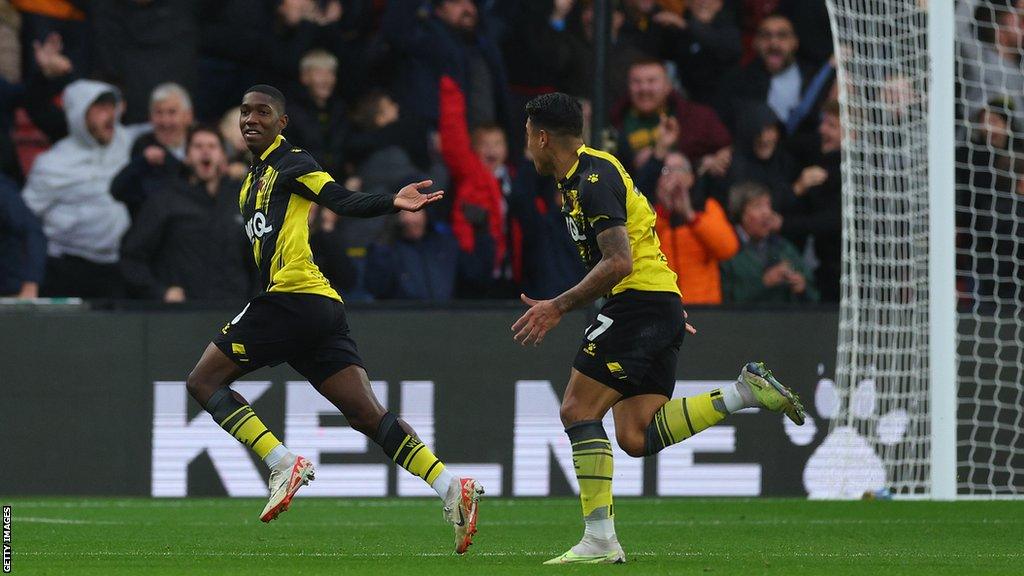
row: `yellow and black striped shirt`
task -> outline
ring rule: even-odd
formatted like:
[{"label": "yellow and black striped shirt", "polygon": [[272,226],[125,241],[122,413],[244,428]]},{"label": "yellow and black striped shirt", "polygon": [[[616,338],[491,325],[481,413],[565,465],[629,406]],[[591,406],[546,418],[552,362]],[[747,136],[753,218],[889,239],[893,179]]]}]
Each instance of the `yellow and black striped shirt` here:
[{"label": "yellow and black striped shirt", "polygon": [[656,215],[647,199],[634,185],[632,179],[613,155],[583,145],[577,150],[578,160],[558,184],[564,200],[562,209],[570,234],[586,267],[591,270],[602,258],[596,239],[597,234],[613,226],[626,226],[633,259],[632,273],[612,288],[612,295],[628,290],[680,293],[676,283],[677,276],[669,267],[660,247],[660,242],[655,231]]},{"label": "yellow and black striped shirt", "polygon": [[262,292],[302,293],[317,294],[341,301],[341,297],[314,263],[309,242],[308,216],[313,201],[342,215],[372,217],[394,212],[392,195],[367,194],[350,191],[336,183],[305,150],[293,147],[280,135],[254,163],[242,186],[239,197],[239,205],[260,277]]}]

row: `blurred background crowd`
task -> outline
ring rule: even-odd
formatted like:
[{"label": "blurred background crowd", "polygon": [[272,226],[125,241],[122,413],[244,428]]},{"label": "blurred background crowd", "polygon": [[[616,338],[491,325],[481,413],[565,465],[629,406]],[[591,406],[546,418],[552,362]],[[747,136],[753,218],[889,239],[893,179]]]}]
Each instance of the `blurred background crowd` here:
[{"label": "blurred background crowd", "polygon": [[[594,93],[595,6],[585,0],[0,0],[0,296],[180,301],[245,299],[259,291],[236,197],[250,163],[237,124],[242,91],[256,82],[277,85],[288,97],[286,139],[311,152],[339,183],[369,193],[392,193],[406,183],[429,177],[448,195],[429,211],[366,220],[345,218],[319,208],[310,213],[311,240],[318,265],[347,300],[433,300],[553,297],[579,280],[584,272],[567,233],[554,180],[538,176],[524,153],[524,104],[537,94],[560,90],[581,99],[589,127]],[[584,139],[617,155],[657,212],[657,234],[688,304],[838,302],[841,242],[840,149],[842,138],[831,37],[824,0],[623,0],[611,2],[610,44],[602,95],[608,128]]]}]

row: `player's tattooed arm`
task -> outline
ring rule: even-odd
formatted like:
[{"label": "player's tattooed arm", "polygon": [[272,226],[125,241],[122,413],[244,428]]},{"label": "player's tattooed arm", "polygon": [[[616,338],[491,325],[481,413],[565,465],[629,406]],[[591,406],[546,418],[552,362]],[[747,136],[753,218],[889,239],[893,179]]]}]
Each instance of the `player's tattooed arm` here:
[{"label": "player's tattooed arm", "polygon": [[602,256],[597,265],[577,284],[554,299],[554,304],[562,313],[590,303],[610,292],[612,288],[632,272],[633,259],[626,226],[612,226],[597,234],[596,240]]},{"label": "player's tattooed arm", "polygon": [[551,300],[535,300],[522,293],[521,300],[530,307],[512,326],[514,340],[523,345],[532,343],[535,347],[542,341],[547,332],[554,328],[566,312],[574,308],[585,305],[610,292],[615,285],[632,272],[632,255],[627,231],[624,225],[614,225],[598,233],[597,242],[602,254],[601,260],[577,285]]}]

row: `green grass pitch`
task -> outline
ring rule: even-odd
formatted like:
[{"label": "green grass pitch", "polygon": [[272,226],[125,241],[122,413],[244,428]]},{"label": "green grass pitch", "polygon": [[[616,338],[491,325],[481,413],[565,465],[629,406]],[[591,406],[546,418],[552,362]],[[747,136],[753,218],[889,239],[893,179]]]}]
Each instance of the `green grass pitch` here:
[{"label": "green grass pitch", "polygon": [[466,557],[453,556],[451,529],[443,523],[436,499],[303,499],[300,492],[290,511],[268,526],[257,520],[264,502],[251,499],[194,499],[0,498],[13,507],[12,530],[13,574],[95,575],[194,574],[405,575],[581,573],[826,576],[855,575],[1024,575],[1024,501],[939,503],[894,501],[850,502],[756,499],[616,499],[617,530],[630,562],[621,566],[540,566],[541,562],[573,545],[581,534],[578,500],[572,499],[481,499],[480,532]]}]

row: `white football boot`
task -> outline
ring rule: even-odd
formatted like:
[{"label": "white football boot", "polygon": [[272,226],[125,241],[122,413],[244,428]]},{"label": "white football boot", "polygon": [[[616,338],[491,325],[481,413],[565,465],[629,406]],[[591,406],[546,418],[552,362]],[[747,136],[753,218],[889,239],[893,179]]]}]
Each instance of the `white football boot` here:
[{"label": "white football boot", "polygon": [[451,482],[444,503],[444,519],[454,527],[455,543],[455,552],[460,555],[465,553],[472,543],[473,537],[477,531],[478,503],[480,495],[484,494],[484,488],[473,478],[454,478]]},{"label": "white football boot", "polygon": [[272,470],[269,481],[270,498],[260,517],[262,522],[270,522],[289,509],[292,498],[301,486],[309,484],[314,478],[315,471],[311,462],[302,456],[296,456],[295,460],[291,467],[276,468]]}]

